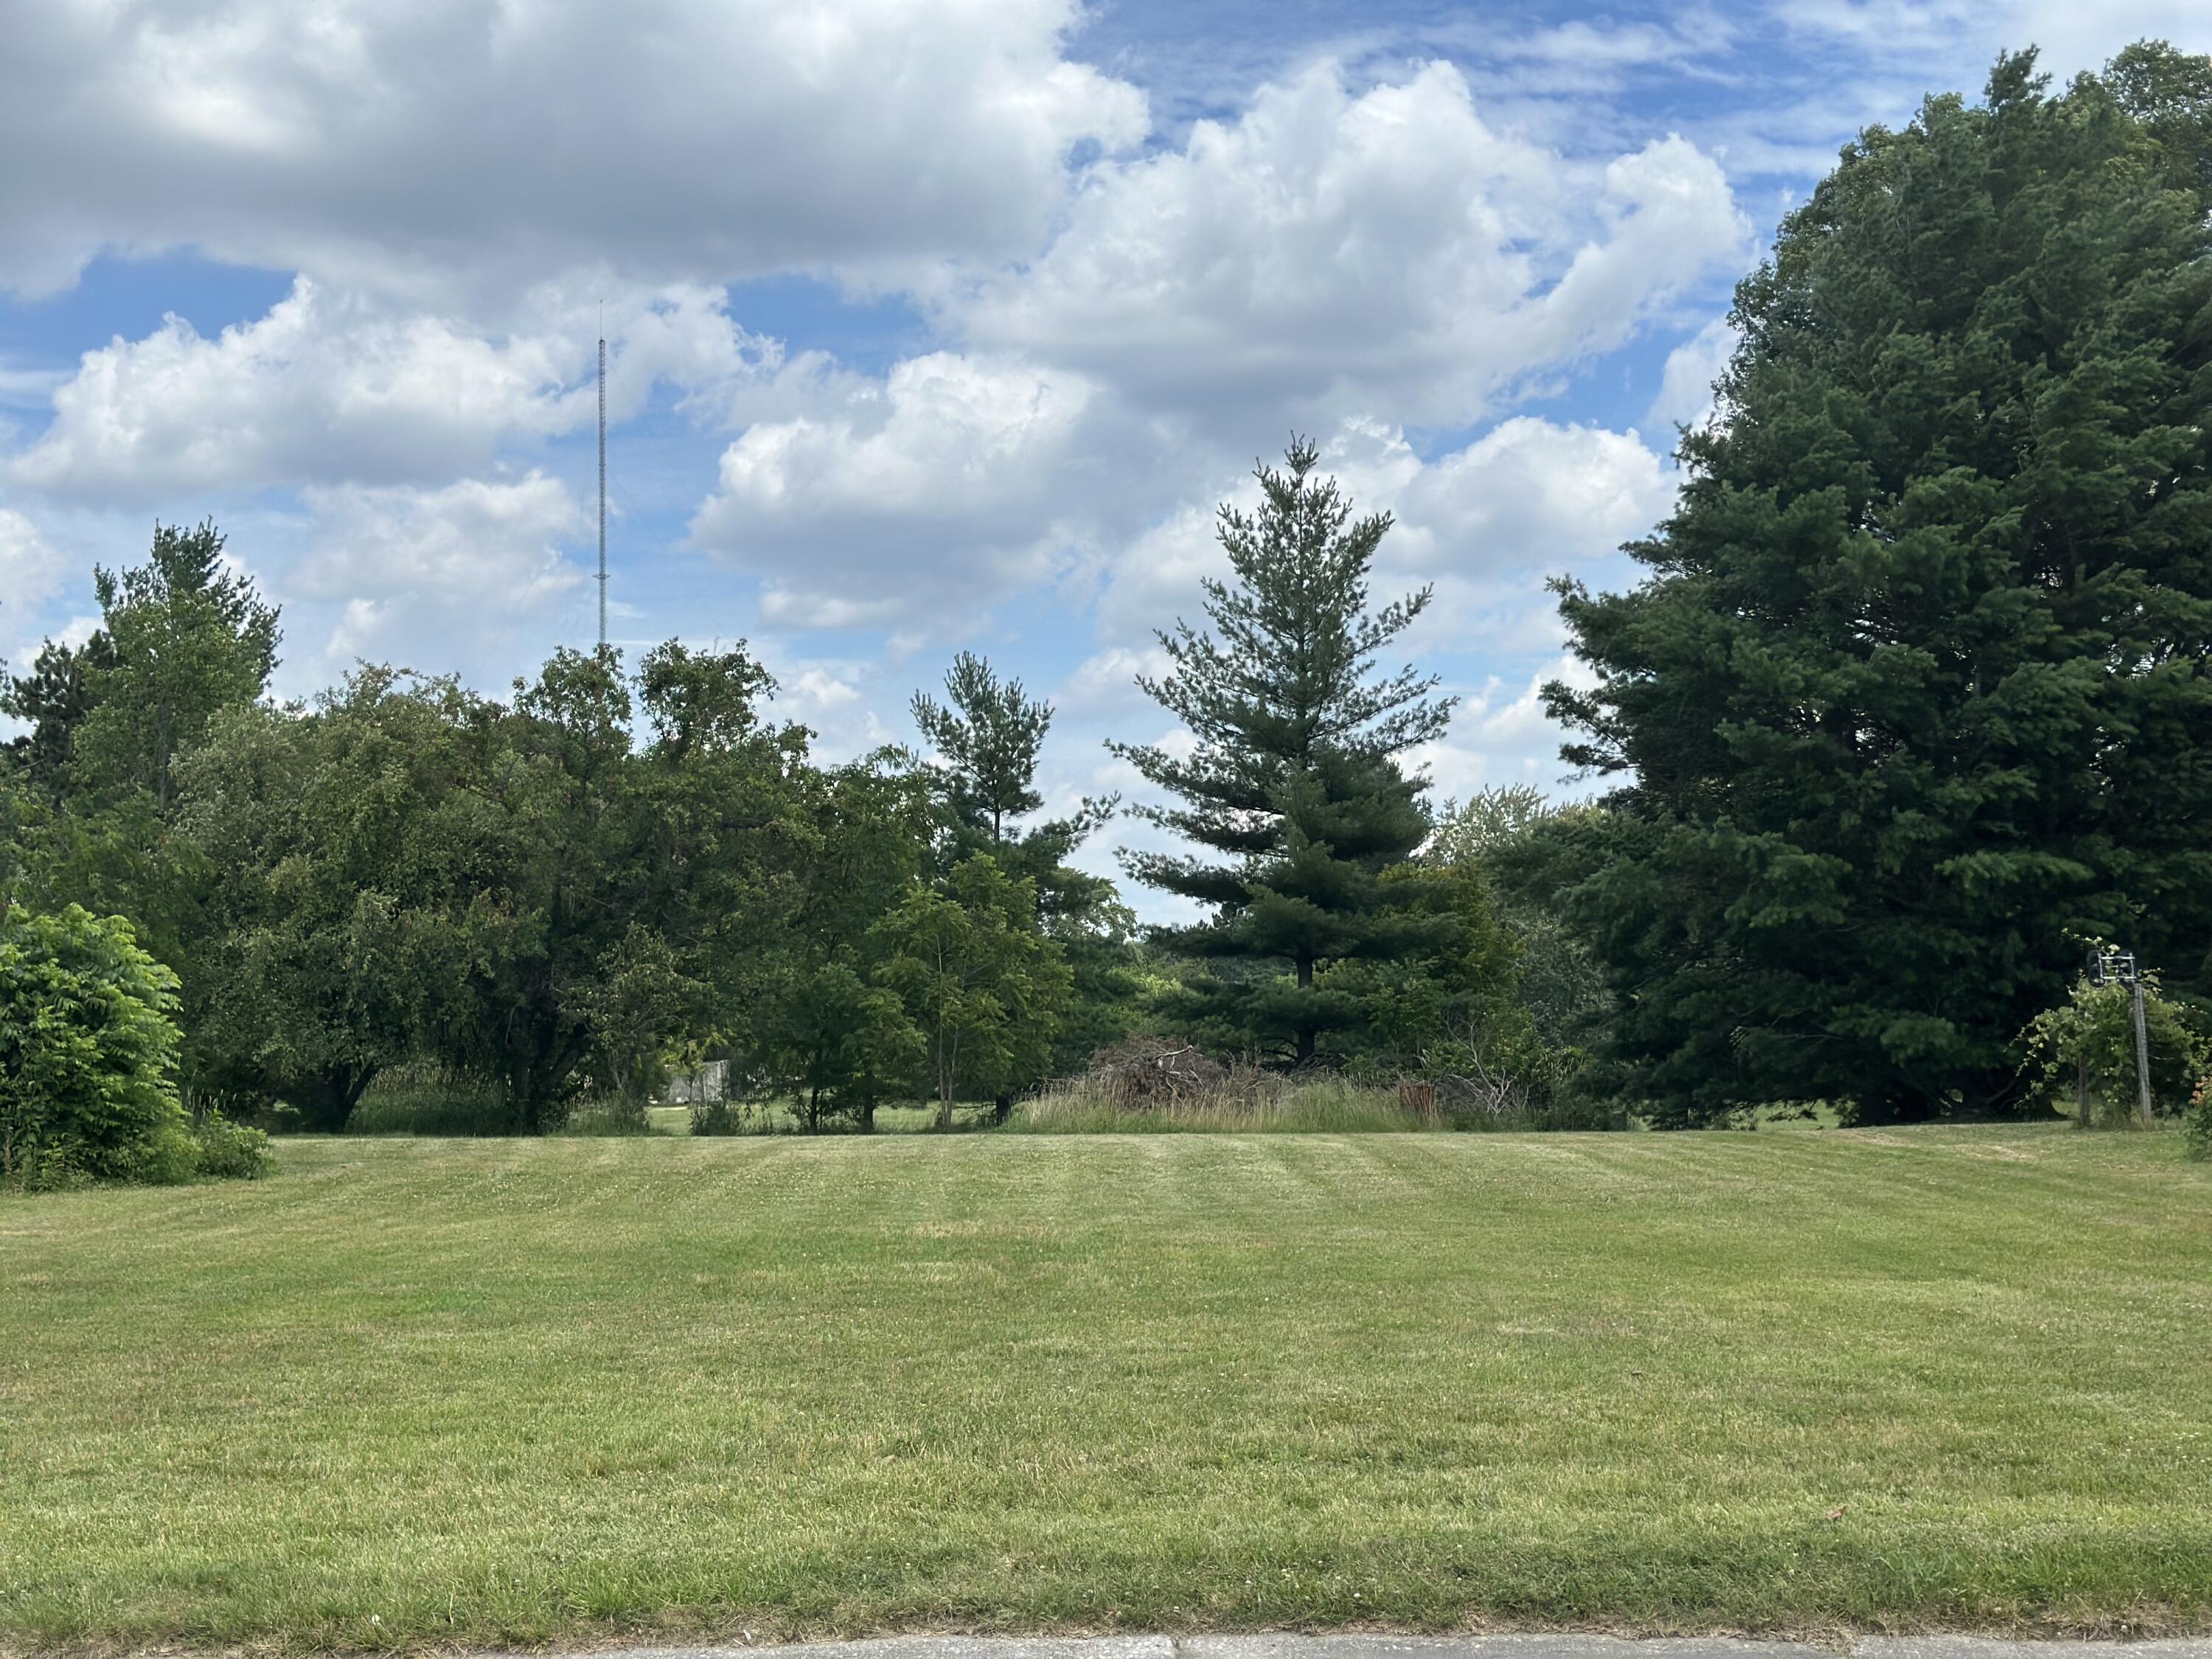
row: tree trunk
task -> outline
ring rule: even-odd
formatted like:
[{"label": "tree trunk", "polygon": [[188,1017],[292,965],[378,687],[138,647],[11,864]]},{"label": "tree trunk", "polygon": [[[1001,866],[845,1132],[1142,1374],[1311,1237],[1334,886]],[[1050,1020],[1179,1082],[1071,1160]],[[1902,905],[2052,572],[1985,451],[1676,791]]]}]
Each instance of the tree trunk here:
[{"label": "tree trunk", "polygon": [[1923,1093],[1901,1082],[1893,1081],[1869,1091],[1854,1102],[1851,1121],[1855,1127],[1875,1127],[1927,1121],[1937,1116],[1936,1103]]},{"label": "tree trunk", "polygon": [[303,1127],[310,1133],[336,1134],[343,1133],[378,1068],[373,1066],[330,1066],[307,1080],[308,1099],[302,1117]]},{"label": "tree trunk", "polygon": [[937,1071],[939,1104],[937,1127],[941,1130],[948,1130],[952,1127],[954,1095],[957,1078],[957,1036],[953,1038],[950,1047],[945,1046],[944,1037],[940,1034],[940,1048]]},{"label": "tree trunk", "polygon": [[354,1069],[343,1101],[343,1117],[348,1121],[381,1067],[371,1063]]},{"label": "tree trunk", "polygon": [[[1302,1068],[1310,1065],[1316,1056],[1317,1032],[1314,1028],[1300,1027],[1297,1034],[1297,1051],[1295,1065]],[[1295,957],[1297,984],[1302,990],[1310,990],[1314,980],[1315,961],[1310,956]]]}]

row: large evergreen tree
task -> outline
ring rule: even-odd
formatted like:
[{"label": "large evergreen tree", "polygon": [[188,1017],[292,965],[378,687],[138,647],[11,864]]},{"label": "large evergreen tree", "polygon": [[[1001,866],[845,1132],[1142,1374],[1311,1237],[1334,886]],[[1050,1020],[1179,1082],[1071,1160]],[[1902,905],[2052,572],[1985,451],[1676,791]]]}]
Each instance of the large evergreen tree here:
[{"label": "large evergreen tree", "polygon": [[1866,1121],[2007,1109],[2021,1097],[2017,1033],[2063,994],[2081,933],[2126,939],[2175,984],[2206,989],[2212,921],[2212,82],[2207,61],[2146,46],[2052,97],[2026,54],[2000,60],[1982,106],[1934,97],[1905,131],[1869,130],[1781,231],[1771,259],[1737,291],[1741,347],[1720,385],[1718,420],[1683,440],[1687,480],[1673,517],[1633,551],[1651,573],[1632,592],[1597,596],[1568,586],[1563,609],[1596,688],[1551,690],[1553,709],[1582,731],[1568,757],[1626,781],[1607,811],[1553,832],[1569,911],[1593,939],[1620,998],[1615,1059],[1662,1122],[1712,1121],[1768,1098],[1842,1097]]},{"label": "large evergreen tree", "polygon": [[1138,852],[1124,860],[1133,876],[1149,885],[1213,907],[1206,921],[1164,933],[1171,945],[1215,965],[1190,981],[1188,1012],[1303,1064],[1316,1058],[1322,1034],[1359,1023],[1362,1000],[1319,977],[1331,962],[1388,959],[1435,945],[1448,919],[1394,901],[1382,874],[1412,854],[1428,830],[1418,781],[1401,771],[1397,757],[1444,730],[1452,700],[1433,696],[1436,681],[1409,668],[1376,678],[1375,658],[1429,603],[1427,588],[1370,613],[1368,570],[1392,520],[1387,513],[1357,518],[1333,478],[1316,477],[1316,447],[1296,439],[1282,468],[1258,467],[1262,501],[1255,514],[1222,507],[1217,530],[1236,580],[1204,583],[1208,632],[1183,623],[1158,636],[1172,667],[1165,678],[1139,681],[1196,739],[1188,756],[1163,746],[1108,745],[1181,804],[1138,809],[1139,814],[1216,856]]}]

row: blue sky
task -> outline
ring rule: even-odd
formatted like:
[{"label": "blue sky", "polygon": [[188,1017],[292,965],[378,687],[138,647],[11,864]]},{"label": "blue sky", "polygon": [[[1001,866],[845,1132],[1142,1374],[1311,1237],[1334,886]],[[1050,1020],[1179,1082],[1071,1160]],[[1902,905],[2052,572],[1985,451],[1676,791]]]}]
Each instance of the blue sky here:
[{"label": "blue sky", "polygon": [[1132,784],[1100,738],[1177,739],[1130,679],[1216,565],[1208,515],[1293,429],[1311,434],[1359,501],[1397,513],[1377,586],[1438,590],[1407,648],[1466,700],[1449,739],[1424,757],[1443,793],[1515,779],[1567,788],[1533,689],[1563,666],[1545,575],[1626,580],[1618,547],[1666,510],[1674,422],[1695,419],[1725,351],[1728,296],[1785,212],[1863,124],[1905,121],[1926,92],[1976,89],[1998,50],[2036,42],[2063,76],[2148,34],[2212,51],[2212,5],[2189,0],[1753,0],[1724,6],[999,0],[341,0],[310,9],[280,0],[29,0],[0,71],[0,661],[89,627],[92,565],[135,559],[154,521],[216,518],[235,557],[285,606],[284,695],[307,696],[364,657],[460,674],[490,690],[592,631],[592,349],[601,318],[611,342],[613,633],[622,643],[750,639],[833,755],[909,735],[904,705],[962,647],[981,650],[1060,706],[1046,768],[1054,799]]}]

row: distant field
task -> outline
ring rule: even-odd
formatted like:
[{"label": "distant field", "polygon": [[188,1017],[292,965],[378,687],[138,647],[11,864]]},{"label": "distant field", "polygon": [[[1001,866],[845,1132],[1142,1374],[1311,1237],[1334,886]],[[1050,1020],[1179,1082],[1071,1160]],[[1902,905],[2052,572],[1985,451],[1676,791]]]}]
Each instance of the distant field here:
[{"label": "distant field", "polygon": [[1618,1136],[1194,1136],[287,1141],[266,1183],[0,1199],[0,1646],[158,1643],[372,1648],[683,1633],[1590,1623],[1644,1629],[1960,1626],[2116,1631],[2212,1627],[2212,1168],[2183,1163],[2177,1139],[2043,1129]]}]

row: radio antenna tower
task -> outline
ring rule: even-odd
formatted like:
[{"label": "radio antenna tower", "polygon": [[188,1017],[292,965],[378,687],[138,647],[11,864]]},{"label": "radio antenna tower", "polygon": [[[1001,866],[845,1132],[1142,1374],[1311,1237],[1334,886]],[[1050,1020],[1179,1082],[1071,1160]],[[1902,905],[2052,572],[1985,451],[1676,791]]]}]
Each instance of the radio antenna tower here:
[{"label": "radio antenna tower", "polygon": [[598,454],[599,473],[598,515],[598,645],[602,653],[607,647],[606,475],[606,342],[602,332],[598,342]]}]

